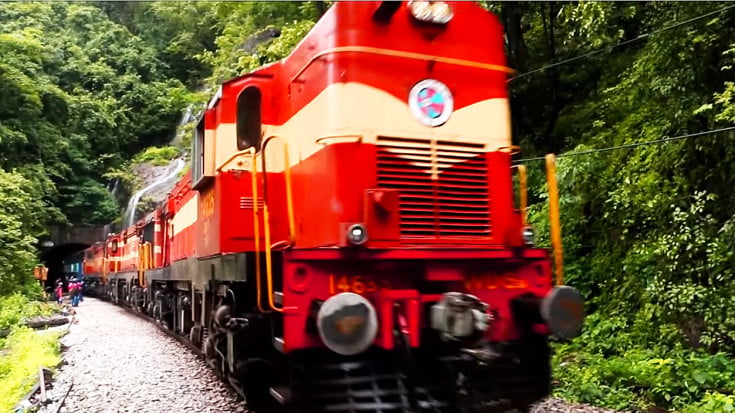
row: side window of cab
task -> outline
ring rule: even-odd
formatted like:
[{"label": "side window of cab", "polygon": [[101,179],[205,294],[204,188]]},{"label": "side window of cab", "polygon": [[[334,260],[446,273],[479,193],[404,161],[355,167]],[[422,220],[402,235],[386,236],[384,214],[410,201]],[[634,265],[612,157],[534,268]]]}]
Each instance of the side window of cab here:
[{"label": "side window of cab", "polygon": [[244,150],[253,146],[259,152],[262,140],[261,109],[262,94],[259,88],[254,86],[249,86],[240,93],[237,99],[236,129],[237,135],[237,146],[238,150]]}]

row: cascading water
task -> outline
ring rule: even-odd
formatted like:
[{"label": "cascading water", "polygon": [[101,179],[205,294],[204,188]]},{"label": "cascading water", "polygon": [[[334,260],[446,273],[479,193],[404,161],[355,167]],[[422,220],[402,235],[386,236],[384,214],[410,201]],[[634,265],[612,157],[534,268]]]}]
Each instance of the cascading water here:
[{"label": "cascading water", "polygon": [[[173,161],[166,173],[155,181],[133,194],[129,200],[124,216],[123,229],[135,223],[135,218],[137,205],[140,201],[142,196],[157,189],[160,190],[166,185],[172,186],[176,181],[178,173],[185,167],[186,163],[184,158],[178,158]],[[184,112],[177,128],[177,132],[170,140],[169,144],[173,145],[180,144],[183,137],[183,126],[196,119],[193,112],[194,105],[190,105]],[[116,182],[112,193],[118,189],[118,182]]]},{"label": "cascading water", "polygon": [[182,157],[174,160],[175,164],[171,167],[167,173],[149,185],[139,190],[131,197],[125,212],[125,217],[124,228],[132,225],[135,221],[136,208],[138,203],[143,195],[155,189],[175,182],[179,172],[183,169],[186,163]]}]

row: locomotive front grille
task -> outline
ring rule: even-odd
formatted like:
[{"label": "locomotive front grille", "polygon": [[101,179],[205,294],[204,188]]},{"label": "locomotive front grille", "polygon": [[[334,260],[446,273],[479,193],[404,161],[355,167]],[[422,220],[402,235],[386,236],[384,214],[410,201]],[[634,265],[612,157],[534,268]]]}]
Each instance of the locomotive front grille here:
[{"label": "locomotive front grille", "polygon": [[402,238],[488,238],[491,233],[490,215],[489,211],[490,201],[488,182],[488,171],[484,145],[475,143],[452,142],[439,140],[377,137],[377,183],[380,188],[399,190],[400,220],[400,229]]}]

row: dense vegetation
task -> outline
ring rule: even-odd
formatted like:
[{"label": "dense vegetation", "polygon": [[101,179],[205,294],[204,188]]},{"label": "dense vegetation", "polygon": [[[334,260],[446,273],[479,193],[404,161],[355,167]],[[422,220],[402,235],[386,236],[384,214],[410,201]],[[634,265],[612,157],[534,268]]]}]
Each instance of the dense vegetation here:
[{"label": "dense vegetation", "polygon": [[[728,172],[735,160],[732,144],[733,130],[649,144],[644,143],[733,126],[735,106],[732,64],[735,57],[735,11],[731,5],[699,3],[611,3],[568,4],[550,3],[520,4],[504,3],[496,8],[508,27],[511,63],[522,72],[512,83],[515,135],[529,152],[526,159],[550,151],[561,153],[559,168],[567,282],[584,292],[590,314],[584,335],[571,344],[556,346],[557,392],[566,397],[602,405],[640,410],[653,406],[690,411],[731,411],[734,403],[735,375],[731,358],[735,355],[735,319],[729,311],[735,301],[735,258],[732,247],[735,240],[735,216],[730,206],[735,202],[735,177]],[[540,230],[546,228],[542,162],[528,160],[535,182],[533,217]],[[542,70],[535,69],[574,59]]]},{"label": "dense vegetation", "polygon": [[[613,407],[643,410],[652,405],[684,411],[729,411],[735,402],[735,318],[729,310],[735,303],[735,218],[730,207],[735,201],[733,131],[662,140],[732,126],[735,120],[735,6],[719,3],[590,3],[486,3],[505,23],[510,64],[520,72],[510,84],[515,138],[524,148],[523,159],[553,152],[561,154],[559,169],[567,282],[583,291],[590,315],[583,336],[570,344],[555,345],[556,392],[564,397]],[[217,82],[286,55],[329,4],[316,1],[293,3],[184,2],[0,3],[0,245],[0,296],[26,285],[36,239],[50,222],[93,224],[109,222],[119,215],[119,206],[109,193],[110,179],[126,173],[128,160],[148,146],[165,144],[174,136],[182,112],[189,106],[196,112]],[[526,161],[531,173],[532,218],[543,240],[547,239],[543,162]],[[165,148],[141,153],[136,159],[156,162],[176,152]]]}]

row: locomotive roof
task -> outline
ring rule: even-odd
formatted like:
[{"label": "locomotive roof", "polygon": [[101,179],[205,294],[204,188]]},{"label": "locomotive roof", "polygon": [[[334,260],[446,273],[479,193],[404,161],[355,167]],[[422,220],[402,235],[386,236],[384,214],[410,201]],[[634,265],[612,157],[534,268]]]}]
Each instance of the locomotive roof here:
[{"label": "locomotive roof", "polygon": [[[402,2],[387,24],[374,21],[373,15],[384,1],[336,1],[287,57],[221,83],[223,87],[244,79],[254,77],[272,77],[279,74],[292,81],[312,62],[328,52],[342,47],[355,46],[382,48],[464,60],[468,59],[498,66],[506,66],[506,59],[502,42],[504,34],[502,26],[495,15],[471,1],[450,2],[454,17],[447,25],[432,25],[416,21],[406,6],[407,2]],[[432,42],[416,42],[416,30],[421,31],[426,38],[432,38]]]}]

